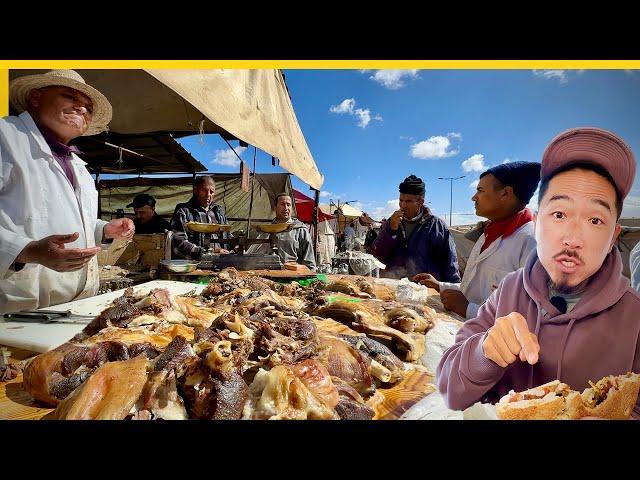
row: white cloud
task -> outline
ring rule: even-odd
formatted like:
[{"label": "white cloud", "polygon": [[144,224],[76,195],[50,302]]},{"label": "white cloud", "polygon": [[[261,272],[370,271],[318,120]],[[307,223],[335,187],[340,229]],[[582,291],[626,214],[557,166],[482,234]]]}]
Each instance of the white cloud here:
[{"label": "white cloud", "polygon": [[478,172],[483,172],[488,169],[484,162],[484,156],[481,154],[474,154],[466,160],[461,164],[462,168],[465,172],[477,171]]},{"label": "white cloud", "polygon": [[477,179],[475,180],[469,184],[469,187],[473,190],[475,191],[476,190],[479,183],[479,179]]},{"label": "white cloud", "polygon": [[344,114],[353,114],[354,108],[356,103],[354,98],[344,99],[339,105],[333,105],[329,108],[331,113]]},{"label": "white cloud", "polygon": [[368,109],[361,109],[359,108],[355,110],[355,114],[358,118],[358,126],[362,128],[366,128],[366,127],[369,123],[371,121],[371,117],[370,110]]},{"label": "white cloud", "polygon": [[[370,78],[386,88],[392,90],[397,90],[406,86],[406,80],[419,78],[417,69],[410,70],[376,70]],[[361,70],[361,73],[368,73],[365,71]]]},{"label": "white cloud", "polygon": [[[236,155],[234,154],[232,149],[226,149],[222,150],[216,150],[214,156],[213,163],[224,166],[231,167],[237,167],[240,165],[240,161]],[[246,147],[235,147],[234,149],[237,154],[241,156],[243,152],[248,148]]]},{"label": "white cloud", "polygon": [[460,133],[456,132],[451,132],[447,134],[447,137],[460,141],[462,140],[462,136]]},{"label": "white cloud", "polygon": [[334,192],[328,191],[321,191],[320,196],[322,198],[336,199],[341,199],[346,197],[345,193],[338,194]]},{"label": "white cloud", "polygon": [[374,219],[379,221],[383,218],[388,219],[393,213],[399,209],[398,199],[396,197],[395,199],[389,200],[382,206],[375,206],[371,209],[370,216]]},{"label": "white cloud", "polygon": [[411,146],[410,154],[413,158],[426,159],[436,159],[450,157],[459,153],[459,149],[454,148],[451,141],[452,138],[456,139],[461,138],[460,134],[454,134],[450,133],[445,136],[434,136],[430,137],[426,140],[421,141]]},{"label": "white cloud", "polygon": [[399,136],[400,140],[404,140],[415,141],[415,138],[410,136]]},{"label": "white cloud", "polygon": [[547,79],[557,79],[561,83],[568,83],[568,75],[566,70],[533,70],[534,75]]},{"label": "white cloud", "polygon": [[559,83],[564,84],[568,83],[571,78],[577,76],[582,76],[586,71],[585,69],[569,70],[551,69],[549,70],[532,70],[533,74],[539,77],[551,80],[557,80]]},{"label": "white cloud", "polygon": [[353,98],[343,100],[339,105],[332,105],[329,110],[331,113],[352,115],[357,117],[358,121],[357,125],[363,129],[367,127],[371,120],[382,121],[382,117],[378,114],[372,115],[370,109],[366,108],[355,108],[356,102],[354,98]]}]

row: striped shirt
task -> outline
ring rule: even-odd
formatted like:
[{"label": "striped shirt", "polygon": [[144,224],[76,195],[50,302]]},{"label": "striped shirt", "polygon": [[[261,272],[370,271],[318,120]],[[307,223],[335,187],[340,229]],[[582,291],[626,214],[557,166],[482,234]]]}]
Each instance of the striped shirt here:
[{"label": "striped shirt", "polygon": [[[186,223],[191,222],[195,222],[215,224],[228,224],[227,220],[223,207],[217,204],[210,204],[209,210],[206,210],[198,204],[193,196],[188,202],[178,204],[175,209],[171,222],[171,228],[173,232],[172,241],[172,258],[176,258],[194,260],[199,260],[203,252],[206,251],[206,236],[213,238],[212,234],[201,233],[188,231],[186,228]],[[212,248],[225,248],[225,246],[217,243],[211,243]],[[229,233],[223,232],[223,238],[229,238]]]}]

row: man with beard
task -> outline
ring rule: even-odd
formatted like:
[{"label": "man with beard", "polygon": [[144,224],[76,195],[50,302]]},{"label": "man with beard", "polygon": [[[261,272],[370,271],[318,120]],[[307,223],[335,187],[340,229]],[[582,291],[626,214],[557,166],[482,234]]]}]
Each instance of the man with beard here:
[{"label": "man with beard", "polygon": [[36,309],[96,295],[99,285],[98,263],[96,256],[101,244],[113,239],[130,238],[135,231],[131,219],[119,218],[108,222],[98,219],[98,193],[84,162],[77,155],[82,153],[70,143],[74,138],[97,134],[106,129],[112,115],[112,107],[104,95],[86,83],[78,73],[72,70],[52,70],[42,74],[17,77],[9,84],[10,104],[19,116],[9,116],[0,120],[0,312]]},{"label": "man with beard", "polygon": [[411,278],[419,273],[427,273],[444,282],[460,282],[455,243],[444,221],[432,214],[428,208],[424,206],[425,185],[423,181],[414,175],[410,175],[399,186],[399,209],[384,223],[372,248],[373,255],[386,265],[386,269],[381,272],[381,276],[399,279],[405,277]]},{"label": "man with beard", "polygon": [[[622,228],[618,223],[624,200],[631,188],[636,170],[634,155],[624,141],[611,132],[595,128],[578,128],[563,132],[552,141],[543,154],[538,213],[535,232],[537,247],[522,269],[508,275],[480,309],[477,317],[466,322],[457,335],[455,344],[445,352],[437,369],[437,382],[448,406],[454,409],[465,409],[479,400],[494,402],[511,390],[522,391],[557,379],[577,390],[587,389],[589,380],[640,370],[640,296],[630,287],[628,279],[623,276],[621,256],[614,244]],[[640,406],[636,405],[633,416],[640,417]]]},{"label": "man with beard", "polygon": [[475,318],[479,308],[507,274],[523,267],[527,258],[536,245],[534,234],[534,216],[526,207],[537,187],[540,175],[540,164],[532,162],[511,162],[493,167],[481,174],[475,195],[472,197],[477,215],[488,219],[479,235],[469,256],[461,283],[451,283],[439,281],[431,275],[422,273],[412,279],[439,291],[442,302],[446,309],[454,312],[467,319]]}]

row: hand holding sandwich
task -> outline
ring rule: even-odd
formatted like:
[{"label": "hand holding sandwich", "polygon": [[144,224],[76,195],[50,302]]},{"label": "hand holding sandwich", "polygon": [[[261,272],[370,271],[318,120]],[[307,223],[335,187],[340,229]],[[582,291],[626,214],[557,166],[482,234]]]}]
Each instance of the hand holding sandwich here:
[{"label": "hand holding sandwich", "polygon": [[536,335],[529,331],[527,323],[524,317],[515,311],[506,316],[497,318],[493,327],[488,330],[486,337],[482,345],[484,356],[504,368],[513,363],[519,358],[522,362],[526,361],[532,365],[537,363],[540,347]]}]

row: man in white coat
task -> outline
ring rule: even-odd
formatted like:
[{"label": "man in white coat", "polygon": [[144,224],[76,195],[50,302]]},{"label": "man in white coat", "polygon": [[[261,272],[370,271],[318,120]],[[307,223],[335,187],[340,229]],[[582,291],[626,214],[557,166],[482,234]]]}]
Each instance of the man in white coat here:
[{"label": "man in white coat", "polygon": [[461,283],[440,282],[431,275],[423,273],[414,276],[413,280],[440,291],[441,299],[445,308],[467,319],[475,318],[479,308],[508,273],[515,271],[522,267],[530,253],[536,246],[534,234],[534,216],[526,207],[537,187],[540,176],[540,164],[531,162],[511,162],[494,167],[481,174],[476,193],[472,198],[475,204],[476,214],[490,220],[484,226],[484,230],[476,242],[470,254]]},{"label": "man in white coat", "polygon": [[97,255],[101,244],[109,239],[128,238],[135,232],[131,219],[118,219],[107,222],[97,219],[97,191],[85,163],[75,154],[80,150],[68,144],[72,139],[84,135],[93,135],[105,130],[112,115],[112,108],[105,96],[85,83],[81,76],[73,70],[53,70],[43,74],[23,76],[12,80],[9,89],[11,106],[19,115],[0,118],[0,313],[45,307],[95,295],[99,286]]}]

